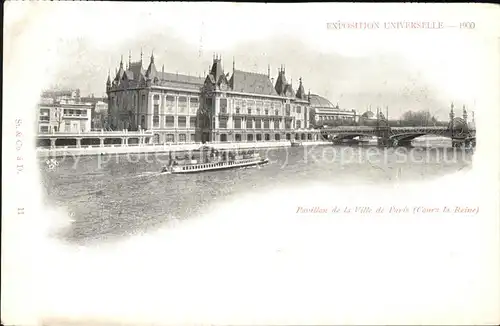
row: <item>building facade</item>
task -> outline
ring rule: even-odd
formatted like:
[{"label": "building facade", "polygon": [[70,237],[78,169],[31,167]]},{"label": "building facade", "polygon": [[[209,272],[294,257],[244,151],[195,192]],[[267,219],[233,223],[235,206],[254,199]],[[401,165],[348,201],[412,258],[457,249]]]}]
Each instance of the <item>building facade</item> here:
[{"label": "building facade", "polygon": [[329,100],[319,95],[312,94],[309,96],[310,106],[310,122],[311,126],[320,127],[326,125],[332,126],[339,125],[354,125],[359,121],[359,117],[355,109],[348,110],[346,109],[341,109],[338,105],[334,106]]},{"label": "building facade", "polygon": [[[71,91],[54,91],[52,92],[44,92],[38,106],[37,127],[39,133],[72,132],[87,132],[91,130],[91,120],[92,104],[81,103],[78,96],[75,96],[76,93]],[[58,94],[64,92],[63,96],[52,96],[48,94]]]},{"label": "building facade", "polygon": [[106,86],[108,98],[109,126],[114,130],[152,130],[155,134],[155,142],[162,143],[178,142],[249,141],[266,141],[300,139],[313,140],[316,136],[309,128],[309,101],[301,80],[296,92],[286,80],[284,67],[280,69],[274,86],[268,69],[268,75],[236,70],[234,60],[231,74],[224,72],[221,57],[214,57],[208,75],[204,77],[197,77],[165,72],[163,67],[160,72],[156,67],[154,58],[152,54],[147,70],[143,69],[142,59],[138,62],[130,62],[125,70],[122,60],[113,81],[109,75]]},{"label": "building facade", "polygon": [[91,114],[92,117],[91,122],[91,130],[102,130],[107,129],[108,101],[106,97],[96,97],[92,93],[91,96],[85,97],[81,97],[80,100],[83,103],[87,103],[92,105],[92,109]]}]

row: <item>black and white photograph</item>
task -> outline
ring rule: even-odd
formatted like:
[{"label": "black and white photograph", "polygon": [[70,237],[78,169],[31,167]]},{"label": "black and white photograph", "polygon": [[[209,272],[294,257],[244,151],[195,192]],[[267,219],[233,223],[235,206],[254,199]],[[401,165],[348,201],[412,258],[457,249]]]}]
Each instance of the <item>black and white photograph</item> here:
[{"label": "black and white photograph", "polygon": [[4,67],[2,221],[2,325],[376,325],[497,324],[499,320],[499,160],[500,24],[498,7],[485,4],[309,3],[82,2],[7,2],[4,6]]}]

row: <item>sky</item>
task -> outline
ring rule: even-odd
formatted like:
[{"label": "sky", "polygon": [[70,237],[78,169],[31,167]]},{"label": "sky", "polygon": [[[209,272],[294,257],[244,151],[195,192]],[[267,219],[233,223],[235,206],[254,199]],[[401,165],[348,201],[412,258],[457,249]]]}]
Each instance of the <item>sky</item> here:
[{"label": "sky", "polygon": [[133,62],[138,60],[142,49],[145,69],[153,51],[157,68],[165,67],[165,71],[202,76],[208,69],[214,53],[221,54],[226,73],[231,71],[234,56],[236,69],[265,73],[271,66],[271,77],[276,78],[278,68],[285,64],[287,77],[296,87],[301,76],[305,89],[325,97],[338,106],[363,112],[368,108],[388,108],[389,115],[395,118],[407,110],[428,110],[438,118],[447,119],[451,102],[460,107],[465,104],[469,110],[476,110],[476,100],[481,89],[481,79],[489,71],[484,64],[488,45],[482,32],[489,27],[475,22],[475,29],[446,28],[439,30],[327,29],[327,23],[336,22],[386,22],[415,21],[441,21],[447,26],[455,26],[464,21],[478,21],[483,7],[454,5],[448,6],[437,5],[303,4],[266,4],[196,3],[44,3],[38,5],[36,19],[31,19],[31,26],[37,27],[41,52],[50,53],[54,59],[51,65],[47,65],[47,84],[80,89],[83,95],[103,96],[108,71],[114,72],[118,66],[122,55],[126,64],[131,50]]}]

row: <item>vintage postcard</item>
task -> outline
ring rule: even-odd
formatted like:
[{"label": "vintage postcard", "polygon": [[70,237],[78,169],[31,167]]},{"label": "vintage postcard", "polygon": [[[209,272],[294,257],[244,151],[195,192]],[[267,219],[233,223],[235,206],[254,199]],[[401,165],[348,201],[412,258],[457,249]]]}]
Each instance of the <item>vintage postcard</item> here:
[{"label": "vintage postcard", "polygon": [[500,323],[499,180],[500,18],[498,6],[473,4],[305,4],[116,2],[6,2],[4,33],[2,232],[2,323],[6,325],[350,325],[487,325]]}]

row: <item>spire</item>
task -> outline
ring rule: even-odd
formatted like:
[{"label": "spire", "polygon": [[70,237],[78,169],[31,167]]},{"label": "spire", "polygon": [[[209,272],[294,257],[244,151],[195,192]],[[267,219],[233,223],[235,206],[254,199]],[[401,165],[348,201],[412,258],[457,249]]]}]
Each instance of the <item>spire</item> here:
[{"label": "spire", "polygon": [[306,96],[302,82],[302,77],[300,77],[299,80],[299,86],[296,95],[297,98],[306,100]]},{"label": "spire", "polygon": [[153,78],[157,77],[157,70],[154,61],[154,56],[153,51],[152,51],[150,64],[149,64],[148,68],[146,72],[146,77],[150,79],[155,79]]},{"label": "spire", "polygon": [[235,58],[233,55],[233,75],[235,71]]},{"label": "spire", "polygon": [[162,78],[164,74],[164,63],[162,66]]},{"label": "spire", "polygon": [[140,59],[140,61],[142,65],[143,50],[141,46]]},{"label": "spire", "polygon": [[131,59],[132,61],[131,56],[131,52],[129,49],[129,57],[128,68],[132,67],[131,66]]},{"label": "spire", "polygon": [[270,78],[270,64],[268,64],[268,78]]},{"label": "spire", "polygon": [[121,69],[123,69],[123,55],[121,55],[120,68]]},{"label": "spire", "polygon": [[110,70],[108,69],[107,83],[106,83],[109,88],[111,84],[110,74]]},{"label": "spire", "polygon": [[449,116],[450,117],[450,121],[453,122],[454,117],[454,113],[453,108],[454,108],[453,101],[451,104],[451,108]]}]

